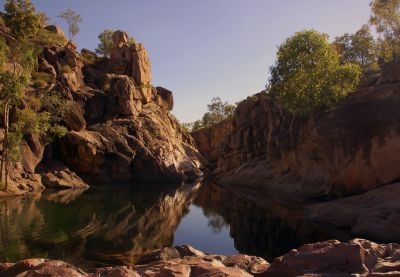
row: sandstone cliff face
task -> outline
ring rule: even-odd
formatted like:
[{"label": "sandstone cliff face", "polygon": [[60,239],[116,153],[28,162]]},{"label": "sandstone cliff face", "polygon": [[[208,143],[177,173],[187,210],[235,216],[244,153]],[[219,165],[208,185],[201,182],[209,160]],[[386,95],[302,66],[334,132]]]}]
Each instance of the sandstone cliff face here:
[{"label": "sandstone cliff face", "polygon": [[[72,170],[91,182],[129,181],[136,177],[162,178],[176,180],[189,178],[194,179],[201,175],[201,156],[195,148],[193,139],[180,126],[179,121],[168,112],[173,109],[173,99],[172,92],[161,87],[154,88],[151,84],[151,75],[150,62],[144,45],[137,43],[128,45],[126,33],[118,31],[113,35],[114,47],[110,59],[97,57],[86,49],[82,55],[76,52],[76,46],[70,42],[63,48],[52,46],[45,46],[40,62],[42,71],[53,73],[56,79],[49,91],[55,89],[62,92],[68,107],[64,121],[70,132],[56,144],[51,147],[51,152],[45,153],[47,165],[52,164],[54,159],[61,160]],[[30,166],[35,168],[37,164]]]},{"label": "sandstone cliff face", "polygon": [[307,118],[299,118],[285,112],[267,93],[263,92],[250,97],[239,104],[233,119],[205,129],[192,133],[200,151],[216,165],[215,173],[219,182],[223,184],[256,186],[271,193],[301,197],[319,197],[329,194],[353,193],[372,189],[392,182],[400,178],[400,109],[400,85],[399,64],[391,64],[385,68],[378,79],[369,81],[371,85],[355,92],[334,110],[316,113]]}]

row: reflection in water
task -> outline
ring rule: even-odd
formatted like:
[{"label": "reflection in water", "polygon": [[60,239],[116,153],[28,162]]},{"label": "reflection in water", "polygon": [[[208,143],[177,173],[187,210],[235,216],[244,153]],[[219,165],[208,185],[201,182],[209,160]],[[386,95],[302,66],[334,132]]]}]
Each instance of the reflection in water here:
[{"label": "reflection in water", "polygon": [[323,239],[321,233],[313,231],[292,212],[273,205],[264,209],[249,200],[215,185],[203,185],[196,183],[172,187],[148,186],[115,186],[94,188],[87,191],[69,190],[43,193],[32,198],[13,198],[0,200],[0,262],[20,260],[29,257],[41,257],[63,260],[86,269],[102,266],[134,263],[139,256],[158,248],[178,244],[190,244],[204,251],[222,254],[233,254],[238,252],[271,258],[305,242]]},{"label": "reflection in water", "polygon": [[69,190],[40,195],[35,198],[24,198],[2,199],[0,205],[1,236],[0,241],[0,261],[14,261],[29,257],[40,257],[56,259],[62,259],[73,264],[87,268],[115,264],[133,264],[138,256],[146,252],[165,246],[172,245],[174,232],[182,217],[195,196],[200,184],[188,185],[184,184],[178,188],[165,188],[155,187],[149,188],[107,187],[97,188],[84,193],[79,198],[77,191]]},{"label": "reflection in water", "polygon": [[330,239],[330,235],[322,233],[303,220],[302,215],[302,210],[297,207],[288,208],[278,203],[271,201],[266,201],[265,197],[256,200],[259,195],[255,197],[250,197],[248,191],[239,193],[216,185],[208,185],[202,187],[198,193],[198,197],[195,199],[194,204],[202,207],[204,213],[208,218],[211,229],[217,231],[227,225],[230,227],[230,235],[234,241],[235,248],[241,253],[260,256],[265,258],[270,261],[274,258],[283,254],[306,243]]}]

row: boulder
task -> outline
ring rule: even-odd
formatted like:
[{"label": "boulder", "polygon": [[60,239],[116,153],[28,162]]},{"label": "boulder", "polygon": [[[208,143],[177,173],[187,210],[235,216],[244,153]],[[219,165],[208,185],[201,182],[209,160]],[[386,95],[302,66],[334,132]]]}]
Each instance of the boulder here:
[{"label": "boulder", "polygon": [[133,44],[129,45],[128,42],[128,37],[127,33],[119,30],[114,32],[112,37],[113,39],[114,46],[110,56],[110,66],[113,73],[118,74],[125,74],[129,76],[134,78],[136,85],[140,86],[145,85],[149,85],[151,82],[151,68],[149,58],[147,52],[145,48],[142,44],[134,42]]},{"label": "boulder", "polygon": [[42,182],[45,187],[50,188],[63,189],[67,189],[88,188],[89,186],[78,176],[74,173],[67,169],[63,169],[65,170],[52,170],[42,175]]},{"label": "boulder", "polygon": [[62,28],[56,25],[49,25],[45,27],[46,30],[59,36],[66,41],[67,41],[67,39],[64,32],[63,32]]},{"label": "boulder", "polygon": [[173,109],[174,102],[173,97],[173,93],[170,91],[162,87],[156,87],[156,103],[167,110],[172,111]]},{"label": "boulder", "polygon": [[400,245],[396,244],[384,244],[380,245],[363,239],[355,239],[346,243],[333,240],[312,244],[305,245],[296,250],[296,248],[287,254],[277,258],[273,261],[267,271],[258,276],[277,276],[302,276],[308,274],[318,274],[318,276],[355,276],[352,274],[364,274],[361,276],[373,276],[368,273],[386,273],[390,272],[394,273],[400,269],[399,257],[400,251]]},{"label": "boulder", "polygon": [[70,130],[79,131],[80,131],[86,128],[86,122],[83,116],[82,110],[80,106],[75,102],[71,101],[67,101],[66,104],[66,112],[63,119],[65,123]]}]

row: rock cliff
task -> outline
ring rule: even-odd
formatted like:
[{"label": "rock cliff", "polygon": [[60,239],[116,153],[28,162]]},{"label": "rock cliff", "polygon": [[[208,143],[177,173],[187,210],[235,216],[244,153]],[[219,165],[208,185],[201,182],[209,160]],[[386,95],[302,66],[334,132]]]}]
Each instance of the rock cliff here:
[{"label": "rock cliff", "polygon": [[[144,178],[170,180],[194,179],[202,175],[200,168],[202,158],[196,149],[192,138],[180,125],[178,121],[170,112],[173,107],[173,93],[165,88],[151,86],[151,70],[149,58],[145,47],[139,43],[128,44],[126,32],[116,31],[113,36],[114,47],[110,58],[101,58],[85,48],[78,54],[75,44],[70,41],[64,47],[42,44],[42,53],[39,57],[39,72],[51,75],[52,79],[44,88],[37,89],[35,93],[51,94],[59,92],[65,102],[66,112],[62,120],[69,130],[65,137],[45,147],[39,139],[34,137],[25,143],[23,159],[20,174],[13,174],[14,180],[31,178],[41,179],[38,173],[44,176],[43,183],[48,186],[65,188],[76,177],[81,177],[89,183],[108,183],[114,181],[129,181],[135,178]],[[87,186],[79,180],[70,187]],[[57,33],[57,28],[49,29]],[[24,187],[30,191],[28,184]]]},{"label": "rock cliff", "polygon": [[329,195],[345,195],[369,190],[395,181],[400,178],[400,109],[400,64],[393,63],[385,67],[380,75],[368,80],[359,90],[353,93],[335,109],[328,111],[315,113],[306,118],[297,117],[284,111],[272,97],[264,92],[249,97],[238,105],[233,118],[211,127],[192,133],[201,153],[215,165],[215,173],[219,183],[233,185],[255,186],[269,193],[294,196],[298,198],[317,198]]}]

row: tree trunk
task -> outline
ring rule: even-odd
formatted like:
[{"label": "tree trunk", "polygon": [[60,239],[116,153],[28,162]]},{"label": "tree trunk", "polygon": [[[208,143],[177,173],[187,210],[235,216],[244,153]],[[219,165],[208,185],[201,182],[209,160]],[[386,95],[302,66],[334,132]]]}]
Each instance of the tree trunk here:
[{"label": "tree trunk", "polygon": [[[8,163],[8,140],[9,120],[9,101],[6,101],[5,105],[4,106],[4,112],[3,116],[4,124],[5,133],[4,131],[3,149],[0,172],[0,181],[2,182],[4,181],[5,185],[4,189],[7,190],[8,188],[8,169],[7,171]],[[3,178],[3,172],[4,174],[4,180]]]}]

